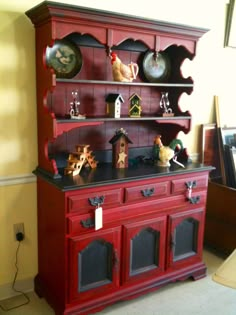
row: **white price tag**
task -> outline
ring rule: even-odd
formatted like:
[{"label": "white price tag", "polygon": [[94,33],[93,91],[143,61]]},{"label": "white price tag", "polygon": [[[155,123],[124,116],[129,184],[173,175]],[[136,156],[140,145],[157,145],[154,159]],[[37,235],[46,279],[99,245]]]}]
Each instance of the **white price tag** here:
[{"label": "white price tag", "polygon": [[102,207],[99,207],[95,209],[95,230],[101,229],[103,226],[103,211]]}]

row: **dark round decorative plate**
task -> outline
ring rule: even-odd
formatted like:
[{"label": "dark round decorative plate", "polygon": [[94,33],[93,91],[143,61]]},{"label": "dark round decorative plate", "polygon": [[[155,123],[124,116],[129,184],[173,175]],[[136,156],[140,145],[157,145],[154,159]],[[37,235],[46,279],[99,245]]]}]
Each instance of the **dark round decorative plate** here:
[{"label": "dark round decorative plate", "polygon": [[145,77],[149,82],[154,83],[162,82],[167,80],[169,76],[170,72],[170,63],[169,59],[167,55],[163,53],[156,53],[149,51],[144,55],[143,64],[143,72]]},{"label": "dark round decorative plate", "polygon": [[60,78],[72,78],[81,70],[82,64],[82,55],[80,50],[78,46],[71,42],[66,40],[56,40],[52,48],[47,47],[46,52],[46,61],[48,66],[53,68],[57,77]]}]

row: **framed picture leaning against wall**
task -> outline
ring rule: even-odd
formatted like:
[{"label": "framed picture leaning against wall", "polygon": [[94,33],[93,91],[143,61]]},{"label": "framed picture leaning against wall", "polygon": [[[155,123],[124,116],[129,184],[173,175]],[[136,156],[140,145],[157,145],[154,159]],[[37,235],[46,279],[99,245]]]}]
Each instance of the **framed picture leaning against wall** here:
[{"label": "framed picture leaning against wall", "polygon": [[227,5],[227,12],[226,19],[225,32],[224,43],[224,47],[229,47],[236,48],[236,15],[235,0],[229,0],[229,2]]}]

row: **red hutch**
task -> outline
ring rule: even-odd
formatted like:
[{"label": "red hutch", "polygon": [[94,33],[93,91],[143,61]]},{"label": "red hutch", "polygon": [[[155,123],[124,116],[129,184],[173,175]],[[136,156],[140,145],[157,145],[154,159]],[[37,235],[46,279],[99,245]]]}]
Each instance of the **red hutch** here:
[{"label": "red hutch", "polygon": [[[159,167],[153,162],[152,155],[153,138],[160,133],[164,144],[176,138],[180,131],[189,133],[191,125],[191,116],[188,111],[182,112],[177,102],[183,93],[191,94],[193,87],[192,77],[182,77],[181,66],[186,58],[191,60],[195,57],[197,40],[208,30],[137,17],[53,2],[46,1],[26,12],[35,27],[36,36],[38,142],[38,166],[34,172],[37,177],[38,211],[38,274],[35,279],[35,291],[46,299],[58,315],[92,314],[117,301],[130,299],[159,288],[168,283],[189,278],[198,279],[205,276],[206,268],[202,260],[203,239],[208,178],[211,167],[188,162],[187,154],[183,154],[185,169],[173,164],[170,168]],[[79,144],[89,144],[99,162],[96,169],[83,168],[78,176],[65,175],[64,171],[69,153]],[[118,128],[124,128],[132,141],[129,145],[129,166],[121,169],[112,167],[112,147],[109,141]],[[138,63],[140,70],[134,82],[113,82],[109,53],[115,51],[124,64]],[[168,59],[166,73],[158,81],[159,71],[154,78],[144,74],[150,70],[145,64],[146,55],[152,54],[155,62],[162,56]],[[109,117],[106,110],[106,98],[110,93],[121,94],[124,100],[122,105],[120,118]],[[138,94],[142,99],[142,117],[135,118],[129,117],[129,96]],[[68,115],[74,91],[79,95],[79,111],[85,115],[86,119],[71,119]],[[160,102],[161,92],[168,92],[169,100],[174,116],[163,117]],[[95,230],[95,209],[103,208],[103,228]]]}]

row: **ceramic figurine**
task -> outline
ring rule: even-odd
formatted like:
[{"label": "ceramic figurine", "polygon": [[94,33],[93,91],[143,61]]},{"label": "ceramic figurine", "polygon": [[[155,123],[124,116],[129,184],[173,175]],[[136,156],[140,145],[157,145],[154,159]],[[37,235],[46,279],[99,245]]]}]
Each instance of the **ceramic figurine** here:
[{"label": "ceramic figurine", "polygon": [[118,57],[116,53],[112,52],[111,53],[110,55],[112,67],[113,80],[115,81],[124,82],[131,82],[135,79],[136,79],[139,69],[139,68],[138,64],[134,63],[131,63],[127,65],[123,64],[121,60]]},{"label": "ceramic figurine", "polygon": [[85,115],[81,115],[79,112],[79,108],[80,102],[78,100],[78,91],[72,91],[72,93],[73,101],[69,104],[71,105],[70,108],[70,112],[69,112],[71,119],[84,119],[86,118]]},{"label": "ceramic figurine", "polygon": [[89,150],[89,145],[77,145],[76,148],[76,152],[70,154],[69,157],[67,161],[67,166],[64,171],[65,175],[67,175],[71,174],[74,176],[79,174],[83,166],[89,166],[92,168],[96,168],[98,162],[96,161],[95,160],[91,150]]},{"label": "ceramic figurine", "polygon": [[174,116],[174,113],[173,113],[171,108],[169,106],[170,104],[168,96],[168,92],[161,92],[160,107],[163,111],[163,116]]},{"label": "ceramic figurine", "polygon": [[175,150],[178,146],[182,151],[183,147],[183,143],[180,139],[176,139],[172,140],[170,144],[168,146],[164,146],[161,140],[161,135],[157,135],[154,140],[154,157],[157,161],[157,165],[160,166],[164,167],[168,167],[170,166],[170,162],[171,160],[177,164],[184,168],[183,164],[177,161],[177,154]]}]

